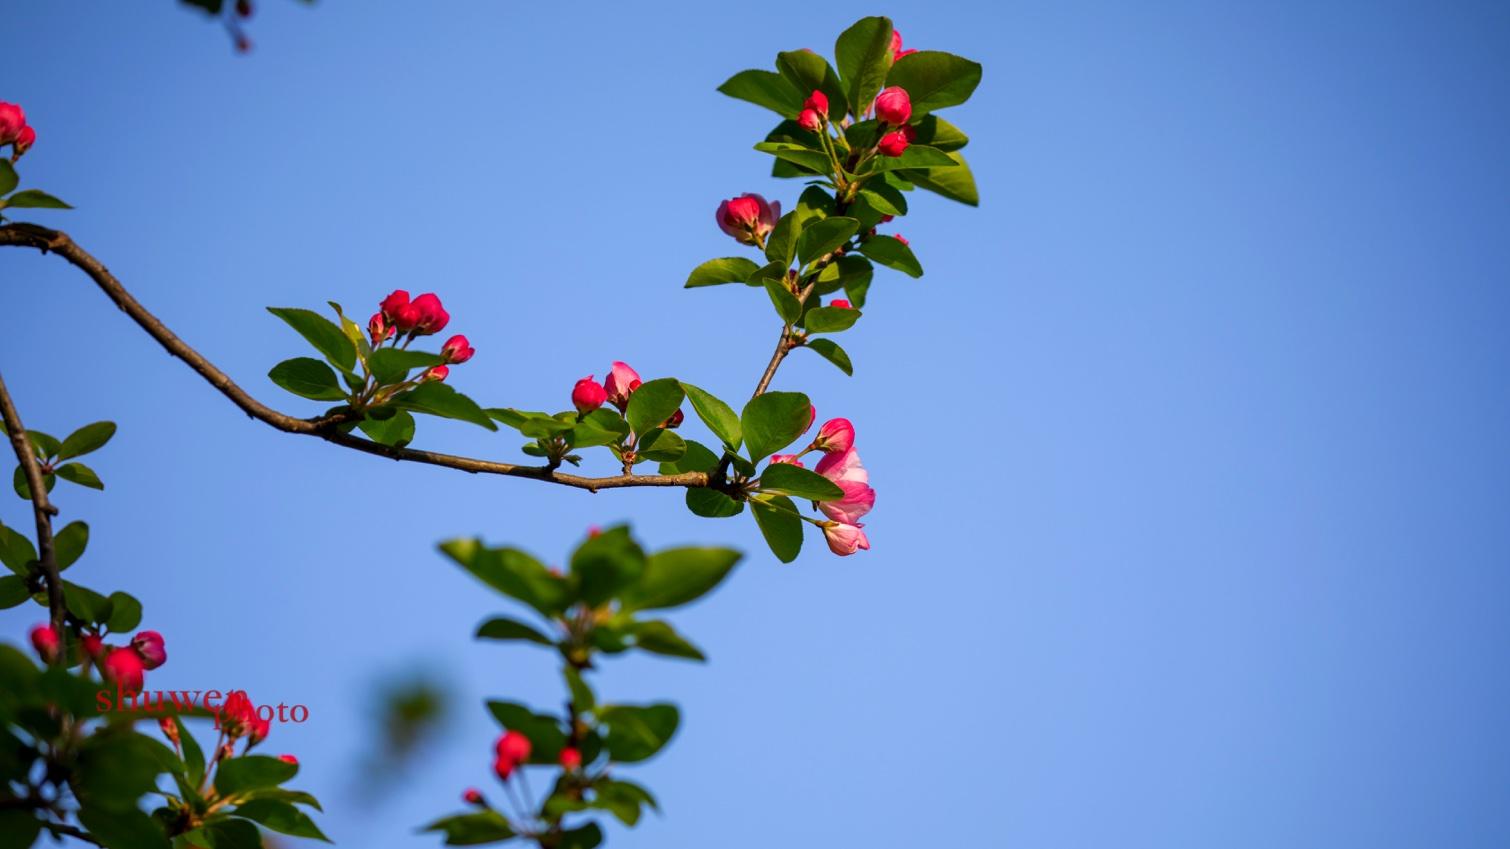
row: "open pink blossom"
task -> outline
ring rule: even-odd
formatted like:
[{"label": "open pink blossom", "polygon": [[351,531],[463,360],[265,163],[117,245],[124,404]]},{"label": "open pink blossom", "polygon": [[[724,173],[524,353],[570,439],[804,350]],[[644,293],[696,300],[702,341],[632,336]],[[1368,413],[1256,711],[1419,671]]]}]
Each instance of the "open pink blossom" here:
[{"label": "open pink blossom", "polygon": [[815,468],[817,473],[836,483],[843,481],[855,481],[868,484],[868,473],[863,466],[856,450],[851,448],[845,451],[827,454],[820,460]]},{"label": "open pink blossom", "polygon": [[866,483],[849,480],[835,482],[844,493],[842,498],[832,501],[820,502],[818,507],[829,519],[848,524],[858,524],[860,519],[870,512],[874,505],[876,498],[875,490]]}]

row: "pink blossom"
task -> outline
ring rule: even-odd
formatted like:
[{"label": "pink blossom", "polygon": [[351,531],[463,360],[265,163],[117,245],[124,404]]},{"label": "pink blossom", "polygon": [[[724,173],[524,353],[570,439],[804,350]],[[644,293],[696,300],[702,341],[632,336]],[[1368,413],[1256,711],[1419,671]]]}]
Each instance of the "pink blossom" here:
[{"label": "pink blossom", "polygon": [[874,107],[877,119],[886,124],[901,126],[907,124],[912,114],[912,106],[908,92],[899,86],[892,86],[882,90],[875,98]]},{"label": "pink blossom", "polygon": [[804,464],[797,455],[789,454],[775,454],[770,457],[770,464],[788,464],[796,466],[800,468],[805,468]]},{"label": "pink blossom", "polygon": [[844,418],[835,418],[824,423],[813,443],[813,447],[826,453],[839,453],[847,451],[853,447],[855,436],[855,429],[850,421]]},{"label": "pink blossom", "polygon": [[832,552],[840,556],[849,556],[862,549],[869,550],[870,545],[861,525],[854,525],[835,522],[831,522],[824,525],[823,530],[827,544]]},{"label": "pink blossom", "polygon": [[716,218],[718,225],[725,233],[746,244],[759,244],[773,228],[780,217],[780,202],[768,202],[759,194],[747,193],[738,197],[723,201],[717,209]]},{"label": "pink blossom", "polygon": [[843,497],[834,501],[819,502],[819,508],[828,518],[842,523],[858,525],[860,519],[870,512],[874,505],[876,497],[875,490],[865,483],[849,480],[835,481],[844,493]]},{"label": "pink blossom", "polygon": [[836,483],[843,481],[855,481],[868,484],[868,473],[862,464],[857,452],[853,447],[845,451],[826,454],[814,468],[817,473]]},{"label": "pink blossom", "polygon": [[573,405],[579,413],[584,415],[599,408],[607,399],[607,392],[604,387],[596,382],[591,374],[575,383],[571,396]]},{"label": "pink blossom", "polygon": [[624,362],[614,361],[605,382],[605,387],[607,394],[607,399],[621,410],[626,408],[630,396],[641,384],[641,379],[637,372]]}]

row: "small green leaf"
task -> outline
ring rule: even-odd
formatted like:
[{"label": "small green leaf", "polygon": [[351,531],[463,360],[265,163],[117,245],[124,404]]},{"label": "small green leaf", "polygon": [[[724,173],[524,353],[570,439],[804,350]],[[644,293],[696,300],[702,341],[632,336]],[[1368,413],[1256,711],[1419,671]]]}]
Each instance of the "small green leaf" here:
[{"label": "small green leaf", "polygon": [[700,661],[706,661],[706,655],[699,649],[680,635],[666,622],[655,620],[636,624],[632,631],[635,647],[651,653]]},{"label": "small green leaf", "polygon": [[801,316],[802,306],[783,280],[766,280],[764,286],[779,317],[788,325],[794,323]]},{"label": "small green leaf", "polygon": [[139,600],[129,594],[117,591],[110,594],[111,612],[106,624],[111,631],[118,633],[134,630],[140,623],[142,618],[142,606]]},{"label": "small green leaf", "polygon": [[580,448],[620,444],[630,432],[630,426],[616,411],[608,407],[601,407],[585,415],[573,428],[573,446]]},{"label": "small green leaf", "polygon": [[676,462],[686,453],[686,442],[674,431],[667,429],[657,429],[651,431],[640,440],[636,450],[638,459],[660,462]]},{"label": "small green leaf", "polygon": [[28,566],[39,558],[31,539],[0,523],[0,561],[13,572],[24,577],[30,574]]},{"label": "small green leaf", "polygon": [[842,117],[846,95],[837,74],[825,59],[814,52],[805,50],[778,52],[776,63],[778,71],[805,100],[814,90],[820,91],[829,99],[831,111],[838,113],[837,117]]},{"label": "small green leaf", "polygon": [[394,415],[382,420],[366,419],[358,423],[357,427],[372,440],[381,444],[402,448],[414,439],[416,424],[412,414],[404,410],[398,410]]},{"label": "small green leaf", "polygon": [[760,479],[760,487],[762,492],[788,495],[806,500],[819,501],[831,501],[843,498],[844,494],[843,490],[827,478],[812,471],[787,463],[773,463],[766,468]]},{"label": "small green leaf", "polygon": [[891,64],[892,21],[884,17],[867,17],[858,21],[839,36],[835,46],[835,56],[839,74],[845,88],[851,114],[861,116],[882,87]]},{"label": "small green leaf", "polygon": [[852,327],[861,316],[861,311],[853,308],[831,307],[821,307],[810,310],[807,314],[805,320],[805,326],[811,333],[832,333],[844,331]]},{"label": "small green leaf", "polygon": [[915,143],[927,145],[946,152],[955,151],[967,145],[969,140],[967,135],[956,126],[937,116],[931,114],[913,122],[916,133]]},{"label": "small green leaf", "polygon": [[[204,842],[211,849],[265,849],[260,830],[251,821],[234,818],[225,818],[212,821],[190,835],[201,835]],[[195,843],[186,843],[191,847]]]},{"label": "small green leaf", "polygon": [[786,496],[775,496],[768,502],[750,501],[752,512],[762,533],[773,553],[781,562],[789,563],[796,559],[800,552],[803,540],[803,523],[798,514],[794,503]]},{"label": "small green leaf", "polygon": [[298,308],[283,308],[269,307],[268,311],[286,322],[333,364],[347,372],[355,367],[356,355],[355,346],[337,324],[310,310]]},{"label": "small green leaf", "polygon": [[923,270],[909,246],[891,236],[874,236],[861,243],[860,250],[864,255],[877,263],[903,272],[915,278],[922,276]]},{"label": "small green leaf", "polygon": [[744,100],[769,109],[786,118],[796,118],[806,94],[797,92],[780,74],[771,71],[751,69],[739,72],[718,87],[718,91],[732,97]]},{"label": "small green leaf", "polygon": [[[18,464],[13,474],[13,489],[22,500],[31,500],[30,490],[26,476],[24,467]],[[53,490],[56,480],[54,475],[48,474],[43,476],[44,488],[49,493]]]},{"label": "small green leaf", "polygon": [[238,816],[252,820],[273,831],[294,836],[314,839],[331,842],[309,817],[292,805],[285,802],[272,799],[255,799],[237,806],[233,813]]},{"label": "small green leaf", "polygon": [[501,842],[512,838],[516,835],[506,818],[496,810],[486,810],[441,818],[424,827],[423,831],[434,831],[445,832],[445,845],[477,845]]},{"label": "small green leaf", "polygon": [[755,150],[771,154],[779,159],[794,163],[818,174],[828,175],[832,173],[832,162],[826,153],[796,143],[786,142],[760,142],[753,146]]},{"label": "small green leaf", "polygon": [[443,364],[444,360],[439,354],[388,347],[372,351],[367,358],[368,367],[379,384],[388,385],[403,382],[413,369],[430,367]]},{"label": "small green leaf", "polygon": [[744,509],[744,503],[736,500],[721,491],[707,488],[696,487],[688,489],[685,499],[688,508],[693,514],[707,518],[725,518],[739,515]]},{"label": "small green leaf", "polygon": [[896,216],[905,215],[908,207],[903,193],[882,181],[872,180],[860,191],[860,195],[870,207],[882,214]]},{"label": "small green leaf", "polygon": [[88,466],[82,463],[74,462],[57,467],[56,472],[57,476],[76,484],[103,491],[104,485],[96,473]]},{"label": "small green leaf", "polygon": [[61,443],[56,452],[56,459],[65,460],[84,455],[103,447],[113,436],[117,429],[115,423],[108,421],[100,421],[82,427],[72,433]]},{"label": "small green leaf", "polygon": [[686,472],[712,472],[719,463],[719,455],[713,453],[709,448],[694,440],[684,440],[686,449],[682,457],[673,462],[664,462],[659,465],[660,474],[678,474]]},{"label": "small green leaf", "polygon": [[817,338],[819,339],[809,339],[804,346],[814,351],[832,363],[847,375],[853,375],[853,367],[847,352],[836,343],[828,339]]},{"label": "small green leaf", "polygon": [[794,212],[790,212],[779,219],[767,239],[765,253],[769,262],[781,264],[782,269],[789,268],[796,254],[796,247],[802,224]]},{"label": "small green leaf", "polygon": [[860,222],[854,218],[842,217],[833,217],[809,222],[803,227],[798,244],[798,259],[804,265],[825,255],[845,244],[859,229]]},{"label": "small green leaf", "polygon": [[268,376],[275,384],[297,395],[314,400],[346,400],[347,394],[340,387],[336,374],[323,362],[309,357],[298,357],[281,362],[270,371]]},{"label": "small green leaf", "polygon": [[[9,193],[19,184],[19,178],[11,162],[7,159],[0,159],[0,195],[4,195]],[[777,76],[779,80],[779,75],[772,74],[772,76]],[[800,105],[800,97],[798,101]]]},{"label": "small green leaf", "polygon": [[645,567],[646,558],[642,549],[631,537],[627,527],[619,526],[604,531],[585,540],[572,555],[570,565],[571,573],[579,579],[581,600],[590,606],[597,606],[607,601],[637,580]]},{"label": "small green leaf", "polygon": [[708,428],[730,449],[737,450],[742,440],[742,435],[739,417],[727,404],[710,393],[696,386],[683,382],[682,386],[695,412]]},{"label": "small green leaf", "polygon": [[756,462],[784,448],[804,433],[811,425],[811,403],[805,394],[788,392],[769,392],[753,398],[745,407],[741,415],[743,434],[751,460]]},{"label": "small green leaf", "polygon": [[37,190],[24,190],[5,198],[4,203],[7,208],[73,209],[73,207],[60,199],[45,192]]},{"label": "small green leaf", "polygon": [[621,608],[625,611],[675,608],[695,600],[710,592],[724,580],[742,557],[741,553],[733,549],[710,547],[679,547],[652,553],[647,559],[639,580],[621,594]]},{"label": "small green leaf", "polygon": [[475,635],[479,639],[484,639],[506,641],[515,640],[532,642],[544,645],[554,645],[553,641],[531,626],[508,617],[493,617],[479,626]]},{"label": "small green leaf", "polygon": [[86,548],[89,537],[89,529],[87,524],[81,521],[76,521],[69,524],[54,536],[54,559],[60,572],[66,569],[78,560]]},{"label": "small green leaf", "polygon": [[256,755],[246,755],[221,762],[214,780],[214,786],[223,795],[279,785],[292,778],[298,771],[298,766],[275,757]]},{"label": "small green leaf", "polygon": [[625,763],[632,763],[646,760],[658,752],[673,736],[679,724],[680,716],[678,708],[674,704],[660,703],[642,706],[619,705],[601,708],[598,713],[600,720],[609,726],[606,746],[612,760]]},{"label": "small green leaf", "polygon": [[731,283],[743,283],[760,267],[754,261],[742,257],[728,257],[706,261],[693,270],[684,285],[685,288],[703,287]]},{"label": "small green leaf", "polygon": [[64,592],[65,606],[74,617],[91,624],[102,624],[108,620],[112,611],[112,604],[108,598],[94,591],[64,580]]},{"label": "small green leaf", "polygon": [[46,433],[35,430],[27,430],[28,439],[36,450],[39,459],[45,460],[58,454],[62,445],[61,441]]},{"label": "small green leaf", "polygon": [[684,392],[679,382],[673,378],[661,378],[643,383],[631,394],[624,417],[636,434],[648,434],[651,430],[659,427],[678,410],[684,397]]},{"label": "small green leaf", "polygon": [[972,206],[979,206],[979,194],[972,172],[961,154],[952,151],[948,156],[957,163],[955,167],[902,172],[905,176],[919,187],[940,195],[946,198]]},{"label": "small green leaf", "polygon": [[958,163],[948,154],[937,149],[920,144],[912,144],[906,148],[899,157],[881,155],[871,160],[870,173],[875,173],[905,169],[946,168],[955,167]]},{"label": "small green leaf", "polygon": [[0,609],[8,609],[24,602],[29,598],[31,594],[25,578],[17,575],[0,576]]},{"label": "small green leaf", "polygon": [[980,82],[982,75],[982,66],[978,63],[941,51],[919,51],[903,57],[892,65],[886,79],[887,86],[899,86],[908,92],[914,116],[921,116],[929,112],[966,102]]},{"label": "small green leaf", "polygon": [[423,383],[394,399],[394,404],[416,412],[468,422],[496,432],[497,428],[490,418],[474,400],[443,383],[431,381]]},{"label": "small green leaf", "polygon": [[459,539],[443,543],[440,549],[478,579],[507,596],[517,599],[532,607],[547,617],[552,617],[564,610],[571,601],[566,582],[553,574],[540,562],[521,550],[510,548],[488,548],[476,540]]}]

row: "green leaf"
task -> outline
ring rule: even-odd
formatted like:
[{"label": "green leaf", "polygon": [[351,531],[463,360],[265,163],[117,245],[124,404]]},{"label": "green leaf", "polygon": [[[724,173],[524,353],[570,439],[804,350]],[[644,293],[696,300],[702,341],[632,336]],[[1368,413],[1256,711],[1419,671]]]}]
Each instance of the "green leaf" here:
[{"label": "green leaf", "polygon": [[[33,846],[39,836],[43,822],[27,809],[15,808],[13,809],[0,809],[0,849],[26,849]],[[0,160],[8,165],[8,160]]]},{"label": "green leaf", "polygon": [[653,553],[647,558],[644,569],[638,581],[621,594],[621,608],[625,611],[675,608],[700,598],[720,584],[743,556],[734,549],[711,547],[679,547]]},{"label": "green leaf", "polygon": [[414,439],[416,424],[412,414],[404,410],[399,410],[392,416],[383,420],[365,419],[358,423],[357,427],[372,440],[381,444],[397,447],[404,447]]},{"label": "green leaf", "polygon": [[143,610],[140,601],[126,593],[117,591],[110,594],[111,612],[106,624],[111,632],[120,633],[130,631],[136,628],[141,622]]},{"label": "green leaf", "polygon": [[0,576],[0,609],[8,609],[24,602],[30,597],[31,593],[28,588],[26,579],[18,575]]},{"label": "green leaf", "polygon": [[56,534],[54,538],[54,558],[60,572],[66,569],[79,559],[87,545],[89,537],[89,529],[87,524],[81,521],[76,521],[69,524]]},{"label": "green leaf", "polygon": [[718,91],[732,97],[750,102],[769,109],[786,118],[796,118],[806,94],[797,92],[780,74],[771,71],[751,69],[739,72],[718,87]]},{"label": "green leaf", "polygon": [[756,462],[785,447],[804,433],[811,425],[811,403],[805,394],[789,392],[769,392],[753,398],[745,407],[741,415],[743,434],[751,460]]},{"label": "green leaf", "polygon": [[75,462],[56,467],[57,476],[76,484],[100,490],[104,490],[104,485],[96,473],[88,466],[81,463]]},{"label": "green leaf", "polygon": [[[31,497],[30,490],[26,477],[24,467],[18,464],[13,474],[13,489],[20,498],[29,501]],[[53,489],[57,480],[54,475],[48,474],[43,476],[44,488],[49,494]]]},{"label": "green leaf", "polygon": [[310,310],[298,308],[281,308],[269,307],[268,311],[286,322],[333,364],[347,372],[355,367],[356,355],[355,346],[337,324]]},{"label": "green leaf", "polygon": [[55,456],[61,449],[61,441],[46,433],[35,430],[27,430],[28,439],[36,450],[39,459],[47,459]]},{"label": "green leaf", "polygon": [[871,160],[870,174],[904,169],[941,168],[955,167],[957,163],[945,152],[920,144],[912,144],[905,149],[901,155],[896,157],[880,155]]},{"label": "green leaf", "polygon": [[932,111],[966,102],[982,79],[982,66],[978,63],[942,51],[919,51],[905,56],[893,64],[886,78],[887,86],[899,86],[908,92],[914,116],[920,116]]},{"label": "green leaf", "polygon": [[826,60],[814,52],[805,50],[778,52],[776,63],[779,74],[785,78],[804,100],[815,90],[821,91],[829,101],[831,114],[837,113],[835,117],[842,117],[846,101],[846,95],[838,76]]},{"label": "green leaf", "polygon": [[739,417],[727,404],[710,393],[696,386],[683,382],[682,387],[695,412],[708,428],[731,450],[737,450],[742,440],[742,435]]},{"label": "green leaf", "polygon": [[682,457],[686,451],[686,442],[674,431],[667,429],[657,429],[651,431],[640,440],[636,449],[638,459],[660,462],[674,462]]},{"label": "green leaf", "polygon": [[162,826],[156,819],[137,809],[88,805],[84,805],[77,813],[78,821],[91,835],[108,849],[168,849],[170,844]]},{"label": "green leaf", "polygon": [[851,114],[858,117],[864,113],[883,85],[891,63],[892,22],[884,17],[866,17],[857,22],[840,35],[835,46],[835,55],[839,74],[843,82]]},{"label": "green leaf", "polygon": [[5,199],[4,203],[7,208],[36,208],[59,209],[73,209],[73,207],[60,199],[39,190],[26,190],[16,193]]},{"label": "green leaf", "polygon": [[24,577],[30,574],[28,565],[38,560],[38,554],[30,539],[5,525],[0,524],[0,561],[13,572]]},{"label": "green leaf", "polygon": [[780,263],[782,269],[789,268],[796,254],[796,244],[800,235],[801,223],[793,212],[789,212],[780,218],[767,239],[765,253],[768,260],[773,263]]},{"label": "green leaf", "polygon": [[109,599],[92,590],[64,580],[64,599],[67,610],[76,618],[92,624],[100,624],[109,619],[112,611],[112,605]]},{"label": "green leaf", "polygon": [[314,400],[345,400],[348,394],[341,389],[336,375],[325,362],[307,357],[298,357],[281,362],[270,371],[268,376],[277,385],[294,394]]},{"label": "green leaf", "polygon": [[664,462],[660,464],[659,470],[661,474],[678,474],[686,472],[712,472],[718,464],[719,455],[715,454],[708,448],[695,440],[684,440],[686,449],[682,457],[673,462]]},{"label": "green leaf", "polygon": [[897,216],[905,215],[908,207],[903,193],[882,181],[872,180],[867,183],[865,188],[860,190],[860,195],[871,208],[882,214]]},{"label": "green leaf", "polygon": [[490,418],[475,401],[443,383],[437,382],[426,382],[400,395],[393,401],[397,405],[417,412],[469,422],[493,431],[498,429]]},{"label": "green leaf", "polygon": [[754,261],[741,257],[727,257],[709,260],[696,267],[689,276],[683,287],[692,288],[719,285],[729,283],[744,283],[759,267]]},{"label": "green leaf", "polygon": [[804,347],[811,349],[832,363],[847,375],[853,376],[853,367],[847,352],[831,339],[808,339]]},{"label": "green leaf", "polygon": [[584,825],[565,830],[561,834],[556,849],[595,849],[603,842],[603,835],[600,827],[594,822],[590,822]]},{"label": "green leaf", "polygon": [[555,644],[552,640],[531,626],[508,617],[493,617],[480,625],[475,635],[479,639],[506,641],[527,641],[549,646]]},{"label": "green leaf", "polygon": [[593,711],[596,706],[596,698],[591,688],[586,682],[578,670],[566,664],[563,668],[563,676],[567,684],[571,696],[572,704],[578,712]]},{"label": "green leaf", "polygon": [[204,774],[205,762],[203,751],[185,723],[180,717],[174,715],[174,721],[177,727],[182,748],[187,777],[191,786],[198,787]]},{"label": "green leaf", "polygon": [[[852,294],[855,289],[862,291],[867,288],[873,276],[873,265],[861,255],[846,254],[824,268],[819,274],[817,291],[821,294],[830,294],[842,288]],[[865,299],[852,297],[852,302],[856,308],[863,309]]]},{"label": "green leaf", "polygon": [[273,831],[294,836],[314,839],[331,842],[309,817],[292,805],[285,802],[272,799],[255,799],[237,806],[233,813],[238,816],[252,820]]},{"label": "green leaf", "polygon": [[0,159],[0,195],[5,195],[12,191],[19,182],[19,178],[11,162],[7,159]]},{"label": "green leaf", "polygon": [[213,785],[223,796],[266,787],[277,786],[294,777],[298,770],[298,766],[273,757],[257,755],[246,755],[220,762]]},{"label": "green leaf", "polygon": [[100,421],[82,427],[72,433],[61,443],[56,452],[57,460],[64,460],[84,455],[103,447],[113,436],[117,429],[115,423],[108,421]]},{"label": "green leaf", "polygon": [[854,218],[842,217],[832,217],[807,223],[803,228],[798,243],[798,259],[804,265],[825,255],[845,244],[859,229],[860,222]]},{"label": "green leaf", "polygon": [[673,378],[661,378],[644,383],[631,394],[625,413],[625,418],[634,432],[643,435],[660,426],[678,410],[684,397],[684,392],[679,382]]},{"label": "green leaf", "polygon": [[476,540],[459,539],[443,543],[439,549],[484,583],[507,596],[520,600],[547,617],[552,617],[564,610],[572,601],[565,581],[554,575],[540,562],[521,550],[510,548],[488,548]]},{"label": "green leaf", "polygon": [[927,115],[913,123],[916,134],[914,142],[932,147],[947,152],[955,151],[967,145],[969,140],[967,135],[956,126],[936,115]]},{"label": "green leaf", "polygon": [[495,809],[440,818],[426,826],[423,831],[436,831],[445,832],[445,845],[477,845],[501,842],[513,838],[515,833],[504,816]]},{"label": "green leaf", "polygon": [[693,514],[707,518],[725,518],[735,516],[743,512],[744,506],[743,502],[734,499],[721,491],[701,487],[688,489],[685,499],[688,508]]},{"label": "green leaf", "polygon": [[439,354],[388,347],[372,351],[367,358],[368,367],[379,384],[388,385],[403,382],[414,368],[427,368],[444,363],[444,359]]},{"label": "green leaf", "polygon": [[557,719],[549,715],[537,713],[520,704],[497,700],[487,701],[487,707],[503,728],[520,732],[530,740],[532,747],[529,763],[536,764],[554,763],[567,739]]},{"label": "green leaf", "polygon": [[880,264],[903,272],[915,278],[922,276],[923,270],[909,246],[891,236],[878,235],[868,239],[860,245],[860,251],[867,257]]},{"label": "green leaf", "polygon": [[765,280],[764,286],[779,317],[788,325],[794,323],[801,316],[802,304],[790,290],[784,280]]},{"label": "green leaf", "polygon": [[946,154],[958,164],[954,167],[903,172],[905,176],[919,187],[940,195],[946,198],[972,206],[979,206],[979,194],[972,172],[961,154],[957,152]]},{"label": "green leaf", "polygon": [[760,142],[753,146],[755,150],[771,154],[779,159],[797,164],[818,174],[827,175],[832,173],[832,163],[826,153],[799,144],[787,142]]},{"label": "green leaf", "polygon": [[806,500],[819,501],[831,501],[843,498],[843,490],[827,478],[812,471],[788,463],[773,463],[766,468],[760,479],[760,487],[762,492],[788,495]]},{"label": "green leaf", "polygon": [[642,706],[618,705],[599,709],[599,719],[610,727],[606,743],[610,756],[614,761],[629,763],[644,761],[657,753],[673,736],[679,724],[680,716],[678,708],[669,702]]},{"label": "green leaf", "polygon": [[577,423],[573,431],[573,446],[580,448],[620,444],[630,432],[630,425],[614,410],[605,406],[590,412]]},{"label": "green leaf", "polygon": [[205,825],[199,832],[210,849],[265,849],[261,834],[257,827],[249,821],[235,818],[227,818],[213,821]]},{"label": "green leaf", "polygon": [[861,311],[853,308],[819,307],[809,311],[805,319],[805,325],[811,333],[830,333],[841,332],[852,327],[861,316]]},{"label": "green leaf", "polygon": [[699,649],[680,635],[667,622],[656,620],[636,624],[632,631],[635,647],[651,653],[700,661],[706,661],[706,655]]},{"label": "green leaf", "polygon": [[756,500],[750,502],[753,516],[773,553],[781,562],[790,563],[799,555],[803,540],[803,523],[798,514],[794,503],[786,496],[775,496],[768,502]]},{"label": "green leaf", "polygon": [[572,574],[579,578],[581,600],[590,606],[597,606],[611,599],[621,590],[636,581],[643,571],[646,559],[644,552],[632,538],[627,527],[620,526],[603,531],[585,540],[572,555],[570,566]]}]

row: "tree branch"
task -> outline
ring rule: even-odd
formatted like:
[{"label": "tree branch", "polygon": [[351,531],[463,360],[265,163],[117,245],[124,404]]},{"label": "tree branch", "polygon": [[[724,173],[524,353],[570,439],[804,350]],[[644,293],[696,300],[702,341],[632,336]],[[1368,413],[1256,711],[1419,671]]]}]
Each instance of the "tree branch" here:
[{"label": "tree branch", "polygon": [[[0,377],[0,416],[3,420],[10,442],[26,478],[34,513],[40,566],[45,579],[49,604],[51,626],[60,639],[63,633],[65,607],[62,584],[55,556],[51,519],[58,511],[50,502],[36,454],[4,381]],[[64,656],[65,652],[58,652],[58,660]]]},{"label": "tree branch", "polygon": [[0,246],[29,247],[56,254],[84,272],[124,312],[173,356],[176,356],[251,417],[284,432],[318,437],[343,447],[396,460],[440,466],[475,473],[534,479],[594,491],[602,489],[646,486],[673,487],[707,487],[711,477],[702,471],[668,475],[644,475],[626,474],[596,478],[562,473],[549,466],[525,466],[414,449],[388,446],[341,432],[336,426],[353,421],[351,416],[339,415],[307,419],[286,415],[259,402],[196,350],[186,343],[136,300],[99,260],[93,257],[62,232],[28,224],[0,225]]}]

